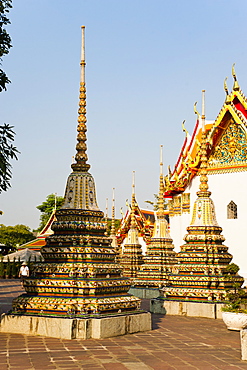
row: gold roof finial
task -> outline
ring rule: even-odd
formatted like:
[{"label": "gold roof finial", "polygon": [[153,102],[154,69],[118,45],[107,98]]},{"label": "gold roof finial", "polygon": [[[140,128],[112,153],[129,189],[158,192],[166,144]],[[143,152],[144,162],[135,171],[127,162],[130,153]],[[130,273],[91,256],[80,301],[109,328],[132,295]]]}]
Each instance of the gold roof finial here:
[{"label": "gold roof finial", "polygon": [[80,64],[81,68],[80,83],[79,108],[78,113],[78,121],[77,132],[78,130],[77,140],[75,160],[76,162],[71,165],[72,171],[83,172],[88,172],[90,166],[87,162],[88,158],[86,153],[87,147],[86,143],[87,139],[86,134],[87,130],[86,121],[87,123],[86,114],[86,95],[85,72],[85,64],[86,66],[85,59],[85,26],[81,26],[82,34],[81,56],[81,60]]},{"label": "gold roof finial", "polygon": [[227,81],[228,77],[226,77],[224,81],[224,89],[226,93],[227,96],[229,93],[227,85]]},{"label": "gold roof finial", "polygon": [[182,130],[186,133],[186,137],[190,136],[189,135],[189,133],[185,127],[185,120],[183,120],[182,125]]},{"label": "gold roof finial", "polygon": [[197,102],[195,102],[194,105],[194,111],[198,118],[199,120],[200,116],[200,115],[198,111],[197,112],[197,108],[196,105],[197,107]]},{"label": "gold roof finial", "polygon": [[235,69],[235,62],[232,67],[232,75],[234,79],[234,83],[233,90],[237,91],[238,90],[240,89],[237,79]]}]

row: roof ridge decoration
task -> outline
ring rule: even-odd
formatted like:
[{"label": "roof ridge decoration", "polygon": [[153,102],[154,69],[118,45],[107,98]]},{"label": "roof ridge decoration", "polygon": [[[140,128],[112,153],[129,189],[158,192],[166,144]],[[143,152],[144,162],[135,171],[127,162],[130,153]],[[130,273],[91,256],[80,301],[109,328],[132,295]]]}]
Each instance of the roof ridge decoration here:
[{"label": "roof ridge decoration", "polygon": [[[247,132],[247,99],[241,90],[237,80],[234,63],[232,67],[232,74],[234,81],[233,87],[231,92],[229,93],[225,78],[224,85],[224,89],[227,95],[225,100],[215,120],[210,122],[205,120],[205,130],[207,134],[207,158],[209,159],[213,154],[215,148],[219,143],[223,135],[223,133],[232,122],[230,120],[234,120],[235,124],[242,128],[243,132]],[[197,116],[196,124],[190,141],[188,142],[186,137],[179,156],[172,174],[169,178],[167,175],[165,179],[166,187],[166,191],[165,196],[169,198],[184,191],[200,169],[201,155],[200,143],[202,142],[203,120],[203,114],[200,116],[196,108],[196,102],[194,105],[194,111]],[[229,162],[228,166],[222,166],[220,162],[216,163],[212,167],[212,163],[208,163],[208,174],[219,173],[223,173],[243,171],[247,171],[247,161],[243,161],[243,159],[239,158],[235,163]],[[242,138],[238,144],[239,145],[245,145]]]}]

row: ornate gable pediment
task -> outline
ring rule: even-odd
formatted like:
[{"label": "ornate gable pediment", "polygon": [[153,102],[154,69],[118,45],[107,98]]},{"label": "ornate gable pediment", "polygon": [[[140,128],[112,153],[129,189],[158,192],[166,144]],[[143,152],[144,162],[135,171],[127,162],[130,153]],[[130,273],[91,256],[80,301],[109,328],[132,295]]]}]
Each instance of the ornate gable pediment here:
[{"label": "ornate gable pediment", "polygon": [[224,129],[222,134],[217,143],[215,143],[210,155],[208,162],[208,168],[209,172],[214,172],[216,171],[222,173],[232,171],[245,170],[247,165],[247,144],[246,131],[245,127],[241,124],[237,123],[232,117],[228,122],[228,125]]}]

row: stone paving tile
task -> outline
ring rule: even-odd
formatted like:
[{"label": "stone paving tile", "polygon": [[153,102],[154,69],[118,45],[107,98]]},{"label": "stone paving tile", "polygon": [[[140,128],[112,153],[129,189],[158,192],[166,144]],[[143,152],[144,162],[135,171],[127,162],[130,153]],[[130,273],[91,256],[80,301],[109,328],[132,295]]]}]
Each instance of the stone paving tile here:
[{"label": "stone paving tile", "polygon": [[[120,337],[97,340],[90,339],[86,341],[80,340],[71,341],[59,339],[0,333],[0,370],[67,370],[71,369],[102,370],[180,370],[191,370],[195,369],[204,370],[234,370],[247,369],[247,362],[241,361],[240,356],[240,340],[238,332],[228,331],[221,320],[172,316],[152,315],[154,331],[133,334]],[[0,312],[7,312],[11,307],[12,299],[23,292],[18,280],[4,280],[0,287]],[[148,301],[144,300],[144,305],[148,306]]]}]

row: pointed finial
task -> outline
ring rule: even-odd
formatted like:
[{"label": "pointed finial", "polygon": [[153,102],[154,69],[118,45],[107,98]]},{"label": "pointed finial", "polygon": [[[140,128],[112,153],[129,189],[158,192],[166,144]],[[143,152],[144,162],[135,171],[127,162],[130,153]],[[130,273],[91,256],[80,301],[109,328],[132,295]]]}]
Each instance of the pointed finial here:
[{"label": "pointed finial", "polygon": [[202,130],[204,133],[205,129],[205,90],[202,90]]},{"label": "pointed finial", "polygon": [[108,198],[106,198],[106,205],[105,218],[107,222],[108,216]]},{"label": "pointed finial", "polygon": [[163,145],[160,145],[160,175],[164,176],[163,175]]},{"label": "pointed finial", "polygon": [[133,171],[132,174],[132,198],[134,194],[135,196],[135,171]]},{"label": "pointed finial", "polygon": [[183,120],[182,125],[182,130],[186,133],[186,137],[190,136],[189,135],[189,134],[186,128],[185,127],[185,120]]},{"label": "pointed finial", "polygon": [[194,105],[194,112],[197,116],[199,120],[200,116],[200,115],[198,111],[197,112],[197,108],[196,105],[197,107],[197,102],[195,102]]},{"label": "pointed finial", "polygon": [[135,198],[135,171],[133,171],[132,174],[132,193],[131,210],[131,227],[135,227]]},{"label": "pointed finial", "polygon": [[78,121],[77,132],[78,130],[76,150],[77,152],[75,158],[76,163],[72,163],[71,167],[73,171],[84,172],[88,172],[90,166],[87,162],[88,158],[86,153],[87,147],[86,143],[87,139],[86,134],[87,130],[86,121],[87,123],[86,114],[86,97],[85,74],[85,26],[81,27],[82,32],[81,55],[81,60],[80,64],[81,68],[80,81],[80,89],[78,117]]},{"label": "pointed finial", "polygon": [[113,190],[112,205],[112,215],[111,230],[111,235],[114,236],[115,236],[115,188],[111,189]]},{"label": "pointed finial", "polygon": [[207,151],[206,136],[206,132],[204,131],[202,132],[201,147],[201,156],[200,175],[200,181],[199,190],[197,193],[198,197],[209,197],[211,193],[211,192],[208,191],[208,183],[207,168],[208,164],[207,157]]},{"label": "pointed finial", "polygon": [[224,81],[224,89],[226,93],[227,96],[229,93],[227,85],[227,81],[228,77],[226,77]]},{"label": "pointed finial", "polygon": [[54,210],[58,209],[57,208],[57,193],[54,193]]},{"label": "pointed finial", "polygon": [[164,187],[163,170],[163,145],[160,145],[160,176],[159,187],[158,204],[158,213],[161,214],[164,210]]},{"label": "pointed finial", "polygon": [[233,90],[237,91],[238,89],[239,91],[239,86],[236,75],[235,68],[235,62],[232,67],[232,75],[234,79],[234,83]]}]

